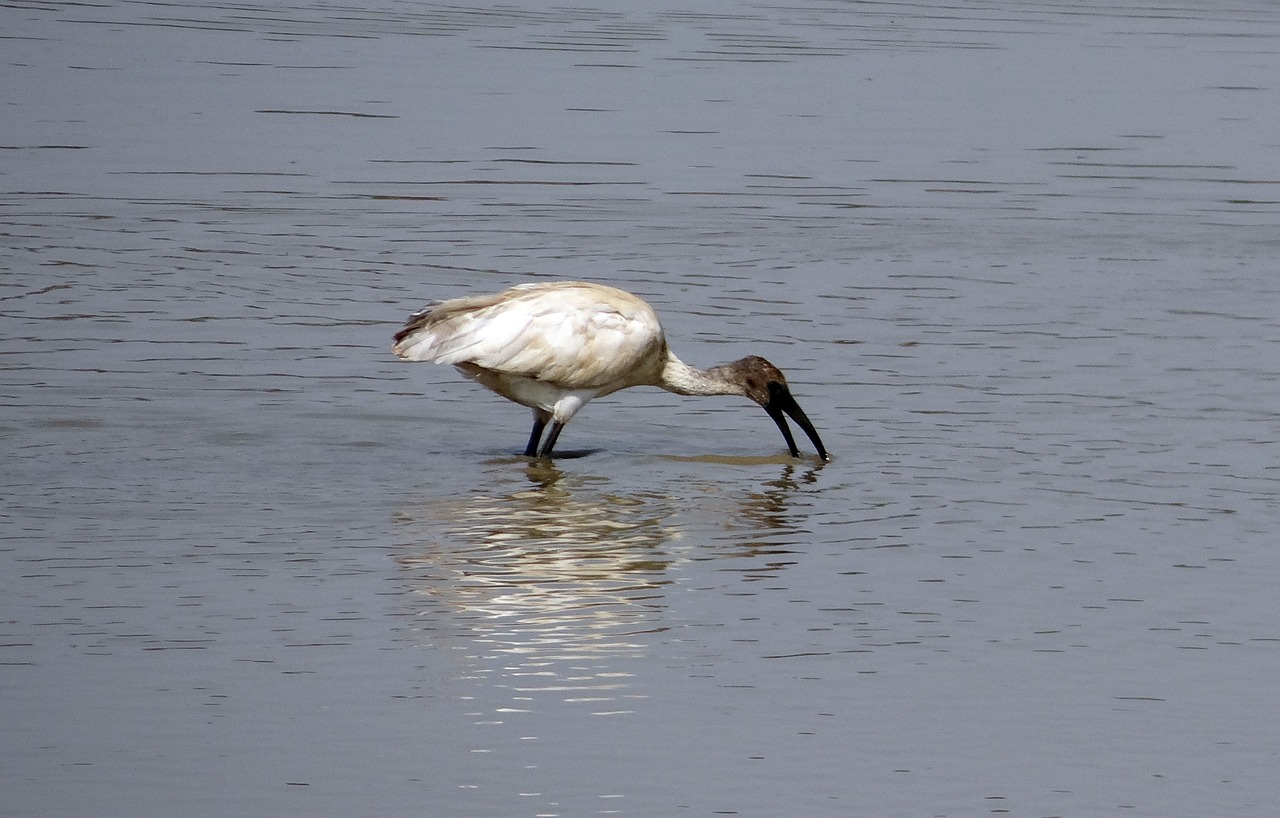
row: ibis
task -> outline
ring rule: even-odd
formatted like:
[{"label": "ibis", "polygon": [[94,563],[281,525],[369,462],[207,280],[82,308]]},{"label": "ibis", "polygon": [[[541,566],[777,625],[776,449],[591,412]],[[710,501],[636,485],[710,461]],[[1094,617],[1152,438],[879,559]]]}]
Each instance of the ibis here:
[{"label": "ibis", "polygon": [[463,374],[508,399],[533,409],[533,427],[524,454],[529,457],[549,458],[564,426],[592,399],[634,386],[655,386],[676,394],[695,396],[728,395],[746,397],[763,407],[779,428],[792,457],[800,456],[786,419],[790,417],[805,432],[821,458],[830,460],[817,431],[792,395],[782,372],[763,357],[751,356],[703,370],[684,364],[669,348],[657,314],[647,302],[623,290],[594,283],[563,281],[518,285],[498,293],[458,298],[433,304],[413,315],[394,337],[393,352],[402,359],[453,365]]}]

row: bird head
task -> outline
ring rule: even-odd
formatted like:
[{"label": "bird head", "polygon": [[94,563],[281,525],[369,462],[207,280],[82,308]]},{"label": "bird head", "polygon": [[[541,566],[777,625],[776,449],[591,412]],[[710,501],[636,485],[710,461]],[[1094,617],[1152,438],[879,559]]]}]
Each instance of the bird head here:
[{"label": "bird head", "polygon": [[830,460],[830,456],[823,445],[816,430],[792,395],[782,372],[767,360],[758,356],[748,357],[717,367],[722,377],[739,385],[744,395],[764,408],[779,428],[793,457],[799,457],[799,452],[786,419],[788,415],[806,434],[823,460]]}]

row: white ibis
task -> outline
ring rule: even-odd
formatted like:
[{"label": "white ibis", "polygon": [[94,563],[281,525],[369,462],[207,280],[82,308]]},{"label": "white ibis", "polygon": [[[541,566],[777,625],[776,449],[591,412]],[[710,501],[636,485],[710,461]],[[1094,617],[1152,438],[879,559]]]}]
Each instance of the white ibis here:
[{"label": "white ibis", "polygon": [[[800,456],[784,415],[790,416],[805,432],[822,458],[830,460],[817,432],[788,389],[784,374],[764,358],[753,356],[702,370],[686,365],[670,351],[654,308],[637,296],[612,287],[582,282],[521,284],[497,293],[438,302],[415,314],[394,337],[393,352],[402,359],[454,365],[461,373],[508,399],[533,409],[534,424],[524,455],[549,457],[564,425],[590,400],[628,387],[652,385],[680,395],[739,395],[760,404],[777,424],[793,457]],[[550,429],[539,450],[539,442],[549,421]]]}]

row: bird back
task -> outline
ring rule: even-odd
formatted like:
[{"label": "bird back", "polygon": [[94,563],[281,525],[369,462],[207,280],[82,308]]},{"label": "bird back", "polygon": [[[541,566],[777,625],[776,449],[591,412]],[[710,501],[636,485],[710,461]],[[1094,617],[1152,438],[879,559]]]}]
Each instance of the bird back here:
[{"label": "bird back", "polygon": [[395,337],[394,352],[403,359],[483,368],[501,374],[528,378],[570,389],[614,389],[657,382],[666,358],[666,341],[656,315],[645,301],[615,288],[579,282],[560,283],[523,285],[495,294],[448,300],[414,315]]}]

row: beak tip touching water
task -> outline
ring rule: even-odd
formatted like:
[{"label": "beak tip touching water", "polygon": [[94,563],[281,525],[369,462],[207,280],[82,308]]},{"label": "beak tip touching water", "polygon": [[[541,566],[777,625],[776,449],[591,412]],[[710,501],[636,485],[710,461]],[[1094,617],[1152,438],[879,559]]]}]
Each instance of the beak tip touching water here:
[{"label": "beak tip touching water", "polygon": [[764,408],[779,427],[793,457],[801,457],[785,418],[789,415],[805,433],[813,444],[820,458],[825,462],[830,462],[831,456],[824,446],[816,429],[785,386],[771,390],[771,398]]}]

